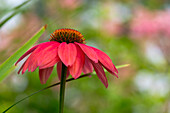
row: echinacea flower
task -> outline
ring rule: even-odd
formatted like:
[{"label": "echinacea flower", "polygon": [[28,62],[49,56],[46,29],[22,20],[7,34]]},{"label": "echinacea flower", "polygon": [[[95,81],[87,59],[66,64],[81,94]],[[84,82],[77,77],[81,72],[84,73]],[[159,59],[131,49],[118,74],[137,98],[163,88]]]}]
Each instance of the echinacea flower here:
[{"label": "echinacea flower", "polygon": [[70,74],[75,79],[79,77],[83,71],[84,74],[92,73],[94,68],[98,77],[105,86],[106,88],[108,87],[108,83],[103,67],[110,73],[118,77],[117,74],[118,72],[112,61],[107,54],[96,48],[89,46],[85,45],[85,40],[80,32],[72,29],[58,29],[52,33],[50,37],[51,37],[50,42],[47,42],[39,44],[35,46],[30,49],[24,54],[18,60],[15,65],[28,55],[31,54],[28,58],[23,64],[20,69],[19,68],[18,75],[22,70],[22,74],[24,74],[27,68],[29,72],[33,72],[38,66],[39,68],[39,77],[42,84],[46,83],[53,70],[55,64],[57,64],[57,71],[59,79],[61,78],[62,64],[64,64],[67,68],[67,78]]}]

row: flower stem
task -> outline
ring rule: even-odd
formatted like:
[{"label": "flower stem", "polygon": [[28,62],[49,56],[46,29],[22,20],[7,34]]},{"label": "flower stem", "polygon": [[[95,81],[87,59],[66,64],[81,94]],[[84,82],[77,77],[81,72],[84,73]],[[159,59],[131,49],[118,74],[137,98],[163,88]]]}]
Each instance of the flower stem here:
[{"label": "flower stem", "polygon": [[[12,108],[21,102],[29,98],[30,97],[31,97],[36,94],[47,89],[51,88],[60,84],[60,82],[58,82],[56,83],[51,85],[37,91],[27,96],[13,104],[4,111],[1,113],[5,113]],[[72,78],[66,80],[66,82],[72,81],[82,78],[92,75],[96,74],[94,73],[88,73],[90,74],[85,74],[80,76],[80,77],[76,79]],[[120,65],[116,66],[117,70],[119,68],[123,68],[129,66],[129,64],[123,64],[125,65]]]},{"label": "flower stem", "polygon": [[61,77],[60,90],[60,95],[59,108],[59,113],[63,113],[64,103],[65,90],[66,78],[67,67],[63,64],[62,63],[62,68]]}]

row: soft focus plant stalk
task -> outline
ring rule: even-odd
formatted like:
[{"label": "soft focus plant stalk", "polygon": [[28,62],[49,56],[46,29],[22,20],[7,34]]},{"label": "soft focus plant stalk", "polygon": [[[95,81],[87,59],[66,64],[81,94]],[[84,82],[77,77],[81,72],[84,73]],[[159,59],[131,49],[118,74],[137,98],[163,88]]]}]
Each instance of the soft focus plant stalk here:
[{"label": "soft focus plant stalk", "polygon": [[64,102],[65,90],[66,78],[67,68],[62,62],[62,68],[61,77],[60,90],[60,95],[59,108],[59,113],[63,113],[64,106]]},{"label": "soft focus plant stalk", "polygon": [[[16,105],[23,101],[36,94],[47,89],[51,88],[60,84],[62,82],[58,82],[56,83],[51,85],[37,91],[31,94],[20,100],[13,104],[5,110],[2,112],[5,113]],[[75,80],[89,76],[93,75],[97,75],[96,74],[95,72],[91,73],[82,75],[78,78],[77,79],[71,78],[66,80],[66,82],[72,81]],[[116,66],[117,69],[122,68],[128,67],[130,64],[123,64],[125,65],[120,65]]]}]

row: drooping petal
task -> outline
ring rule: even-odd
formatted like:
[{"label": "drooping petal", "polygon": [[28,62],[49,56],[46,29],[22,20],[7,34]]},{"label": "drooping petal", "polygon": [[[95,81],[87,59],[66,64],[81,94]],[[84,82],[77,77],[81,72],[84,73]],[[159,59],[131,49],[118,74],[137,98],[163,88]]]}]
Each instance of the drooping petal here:
[{"label": "drooping petal", "polygon": [[26,61],[25,61],[20,68],[18,72],[18,75],[20,73],[24,66]]},{"label": "drooping petal", "polygon": [[55,58],[50,62],[43,66],[38,67],[41,69],[47,68],[53,66],[60,61],[60,60],[58,56],[58,54],[56,58]]},{"label": "drooping petal", "polygon": [[[61,76],[62,68],[62,62],[61,61],[57,63],[57,72],[59,80],[61,80]],[[67,69],[66,79],[67,77],[68,79],[69,74],[69,70]]]},{"label": "drooping petal", "polygon": [[[42,68],[40,67],[42,67],[49,63],[53,60],[55,59],[56,61],[57,57],[56,59],[57,55],[57,49],[60,43],[52,41],[47,43],[44,43],[40,44],[36,50],[32,52],[32,53],[27,60],[23,68],[22,73],[24,73],[28,68],[28,72],[29,71],[33,72],[39,65],[41,70]],[[58,61],[60,60],[58,57]]]},{"label": "drooping petal", "polygon": [[84,44],[76,43],[75,41],[75,44],[79,45],[79,46],[83,51],[90,59],[96,63],[98,63],[98,57],[95,51],[90,47]]},{"label": "drooping petal", "polygon": [[[24,74],[25,72],[28,69],[28,66],[29,66],[29,61],[28,60],[29,60],[29,58],[24,63],[23,67],[22,67],[22,74]],[[37,67],[35,66],[35,67]],[[33,65],[32,65],[33,66]],[[36,68],[35,68],[36,69]],[[21,70],[20,70],[21,71]]]},{"label": "drooping petal", "polygon": [[35,46],[30,49],[25,53],[21,56],[15,64],[16,66],[18,63],[19,62],[24,58],[35,50],[39,45],[37,45]]},{"label": "drooping petal", "polygon": [[108,55],[100,50],[96,48],[92,47],[97,54],[99,59],[99,60],[104,67],[108,70],[111,70],[109,71],[113,73],[116,72],[118,73],[118,72],[116,68],[112,62],[112,61]]},{"label": "drooping petal", "polygon": [[[46,49],[42,51],[40,56],[42,56],[38,61],[38,65],[40,68],[41,69],[53,66],[58,62],[60,61],[60,59],[58,55],[58,45],[59,47],[60,43],[55,43],[57,44],[52,44],[52,45],[46,48],[44,48]],[[41,59],[43,60],[40,60]]]},{"label": "drooping petal", "polygon": [[57,72],[59,80],[61,80],[61,76],[62,68],[62,62],[61,61],[57,63]]},{"label": "drooping petal", "polygon": [[85,54],[83,52],[80,48],[80,47],[76,45],[77,51],[77,56],[75,61],[73,65],[68,67],[69,71],[73,78],[75,78],[75,79],[79,77],[82,71],[82,69],[84,65],[85,59]]},{"label": "drooping petal", "polygon": [[58,49],[58,54],[62,62],[67,66],[71,66],[75,61],[77,55],[77,51],[75,46],[76,45],[72,43],[66,44],[68,43],[64,42],[62,43],[61,43]]},{"label": "drooping petal", "polygon": [[92,62],[93,65],[95,70],[98,77],[105,86],[107,89],[108,85],[108,82],[104,71],[102,67],[99,63],[94,63]]},{"label": "drooping petal", "polygon": [[[111,71],[106,68],[107,71],[118,78],[118,77],[117,73]],[[101,65],[102,65],[102,64],[101,63]]]},{"label": "drooping petal", "polygon": [[93,71],[93,64],[92,66],[91,62],[87,56],[85,56],[85,63],[83,69],[83,73],[86,74],[94,72]]},{"label": "drooping petal", "polygon": [[39,69],[39,76],[41,84],[45,84],[51,74],[53,70],[53,68],[54,66],[51,67],[43,69]]}]

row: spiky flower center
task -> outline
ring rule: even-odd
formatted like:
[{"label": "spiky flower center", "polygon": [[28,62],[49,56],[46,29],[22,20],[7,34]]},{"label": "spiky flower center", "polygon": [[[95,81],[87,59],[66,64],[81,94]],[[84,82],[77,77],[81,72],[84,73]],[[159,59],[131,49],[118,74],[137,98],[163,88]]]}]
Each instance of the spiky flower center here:
[{"label": "spiky flower center", "polygon": [[56,41],[61,43],[64,42],[68,43],[72,43],[76,42],[85,44],[85,40],[82,34],[78,31],[73,29],[65,28],[63,29],[58,29],[51,34],[50,37],[51,37],[50,41]]}]

